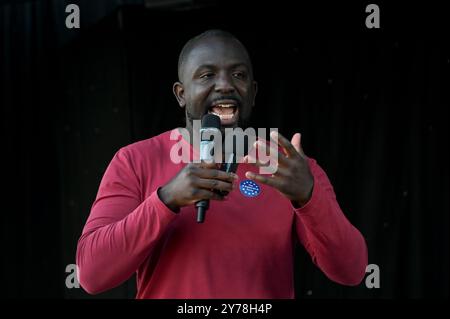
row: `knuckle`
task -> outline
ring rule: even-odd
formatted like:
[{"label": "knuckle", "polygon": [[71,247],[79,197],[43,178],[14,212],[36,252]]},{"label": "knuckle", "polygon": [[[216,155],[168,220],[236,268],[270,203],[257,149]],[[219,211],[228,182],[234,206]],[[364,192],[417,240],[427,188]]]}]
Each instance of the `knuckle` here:
[{"label": "knuckle", "polygon": [[211,182],[211,188],[216,188],[218,185],[218,181],[216,180],[211,180],[210,184]]},{"label": "knuckle", "polygon": [[191,188],[190,193],[191,197],[194,197],[198,195],[199,190],[195,188]]},{"label": "knuckle", "polygon": [[185,171],[187,176],[190,176],[192,173],[194,168],[191,163],[190,165],[189,163],[188,167],[187,165]]},{"label": "knuckle", "polygon": [[188,179],[188,183],[190,187],[194,188],[197,182],[197,179],[194,177],[190,175]]}]

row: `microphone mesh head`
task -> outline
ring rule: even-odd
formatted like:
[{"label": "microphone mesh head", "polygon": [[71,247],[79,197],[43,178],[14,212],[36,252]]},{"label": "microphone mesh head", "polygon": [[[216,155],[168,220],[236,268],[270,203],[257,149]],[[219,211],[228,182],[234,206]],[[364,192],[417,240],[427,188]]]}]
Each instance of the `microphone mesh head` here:
[{"label": "microphone mesh head", "polygon": [[220,117],[216,115],[212,114],[205,114],[202,119],[202,124],[201,122],[202,128],[216,128],[220,130],[221,128],[221,126]]}]

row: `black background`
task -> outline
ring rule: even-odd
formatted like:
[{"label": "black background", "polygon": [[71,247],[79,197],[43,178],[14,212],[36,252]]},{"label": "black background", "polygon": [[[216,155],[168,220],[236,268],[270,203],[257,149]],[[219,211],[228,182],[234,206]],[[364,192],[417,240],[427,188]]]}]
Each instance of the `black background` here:
[{"label": "black background", "polygon": [[175,80],[178,53],[189,38],[207,29],[222,28],[235,34],[247,47],[252,58],[259,89],[251,126],[256,127],[274,127],[287,137],[301,131],[304,151],[324,168],[333,183],[338,200],[345,214],[366,238],[369,250],[369,262],[381,268],[381,289],[368,289],[363,281],[358,287],[343,287],[329,281],[312,263],[301,247],[296,252],[296,298],[448,298],[449,187],[448,124],[450,55],[447,49],[443,8],[436,5],[391,4],[377,1],[381,11],[381,29],[367,29],[365,7],[371,2],[298,4],[275,2],[265,4],[211,1],[148,1],[153,6],[145,6],[143,1],[70,1],[81,6],[81,30],[65,29],[65,1],[37,1],[6,1],[0,5],[0,44],[3,182],[2,237],[2,295],[9,297],[56,298],[132,298],[135,292],[134,279],[109,292],[92,297],[80,289],[66,289],[66,266],[75,262],[76,245],[106,166],[119,148],[135,141],[147,138],[183,124],[183,113],[172,94],[172,85]]}]

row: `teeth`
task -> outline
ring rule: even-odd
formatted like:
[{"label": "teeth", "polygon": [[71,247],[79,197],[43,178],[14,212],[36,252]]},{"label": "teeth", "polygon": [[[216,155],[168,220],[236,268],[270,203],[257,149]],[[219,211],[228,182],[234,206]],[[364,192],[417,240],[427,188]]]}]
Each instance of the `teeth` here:
[{"label": "teeth", "polygon": [[220,117],[221,120],[225,120],[233,118],[233,115],[235,114],[218,114],[214,112],[210,112],[210,114],[213,114]]},{"label": "teeth", "polygon": [[221,120],[227,120],[233,118],[234,114],[219,114],[215,112],[211,111],[210,111],[207,113],[215,115],[219,117],[220,117]]},{"label": "teeth", "polygon": [[217,116],[222,120],[220,121],[232,120],[235,115],[237,111],[237,106],[233,103],[218,103],[214,105],[208,110],[208,113],[213,114]]},{"label": "teeth", "polygon": [[227,108],[234,107],[234,105],[232,104],[217,104],[216,107],[220,107]]}]

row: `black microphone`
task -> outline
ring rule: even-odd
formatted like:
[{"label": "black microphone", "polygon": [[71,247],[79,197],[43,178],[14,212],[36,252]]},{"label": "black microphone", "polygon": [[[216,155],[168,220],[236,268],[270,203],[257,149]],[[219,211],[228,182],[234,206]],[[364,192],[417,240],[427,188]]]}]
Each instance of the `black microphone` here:
[{"label": "black microphone", "polygon": [[[236,158],[236,154],[234,153],[230,153],[225,160],[225,162],[221,164],[220,170],[221,170],[228,173],[236,173],[238,167],[238,163]],[[227,191],[223,191],[217,190],[216,193],[222,196],[224,196],[228,195],[229,192]]]},{"label": "black microphone", "polygon": [[[215,154],[213,154],[214,147],[214,143],[222,143],[222,141],[214,141],[214,137],[217,134],[221,134],[221,126],[220,117],[213,114],[207,114],[203,116],[201,125],[200,134],[200,160],[207,162],[212,162]],[[209,207],[209,200],[201,200],[195,203],[197,210],[197,223],[203,223],[205,219],[206,212]]]},{"label": "black microphone", "polygon": [[[238,157],[244,156],[248,154],[248,135],[238,136],[234,134],[232,135],[231,146],[229,142],[226,142],[225,149],[225,162],[222,164],[220,169],[228,173],[236,173],[238,166],[238,161],[239,161]],[[217,190],[216,193],[223,196],[227,196],[229,192],[225,191],[221,191]]]}]

